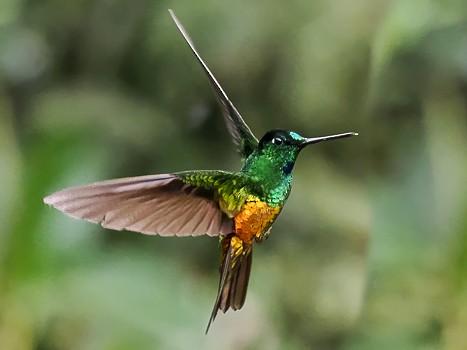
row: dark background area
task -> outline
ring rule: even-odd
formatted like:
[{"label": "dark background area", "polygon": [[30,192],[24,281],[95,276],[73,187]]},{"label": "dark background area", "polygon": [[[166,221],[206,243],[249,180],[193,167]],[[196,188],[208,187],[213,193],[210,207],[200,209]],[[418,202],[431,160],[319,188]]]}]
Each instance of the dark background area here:
[{"label": "dark background area", "polygon": [[[467,9],[465,1],[392,0],[253,2],[249,1],[59,0],[1,0],[0,13],[0,349],[381,349],[464,349],[467,342]],[[286,207],[275,224],[269,240],[256,247],[248,298],[242,311],[219,314],[208,336],[203,335],[218,287],[217,238],[165,238],[105,230],[96,225],[74,220],[43,204],[42,197],[61,188],[111,178],[199,169],[237,170],[241,166],[222,119],[221,112],[207,80],[168,14],[171,7],[185,26],[209,66],[258,138],[270,129],[285,128],[309,137],[349,131],[360,132],[360,137],[315,145],[302,152],[294,170],[294,187]]]}]

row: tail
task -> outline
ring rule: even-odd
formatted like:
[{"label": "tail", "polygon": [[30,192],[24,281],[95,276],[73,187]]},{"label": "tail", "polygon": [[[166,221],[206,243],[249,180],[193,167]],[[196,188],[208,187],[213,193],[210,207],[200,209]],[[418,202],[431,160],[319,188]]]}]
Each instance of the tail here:
[{"label": "tail", "polygon": [[230,308],[237,310],[241,309],[245,301],[252,262],[252,244],[243,241],[238,237],[232,234],[226,236],[222,236],[220,241],[221,255],[221,274],[217,296],[210,319],[207,326],[206,333],[207,334],[211,324],[214,320],[217,314],[218,310],[222,310],[224,313]]}]

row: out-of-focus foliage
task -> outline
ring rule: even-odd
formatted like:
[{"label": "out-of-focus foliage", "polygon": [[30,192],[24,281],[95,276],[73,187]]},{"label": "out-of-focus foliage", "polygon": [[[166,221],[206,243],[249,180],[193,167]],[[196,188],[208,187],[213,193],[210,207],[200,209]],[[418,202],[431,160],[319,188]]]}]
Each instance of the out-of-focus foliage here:
[{"label": "out-of-focus foliage", "polygon": [[[0,9],[0,349],[438,349],[465,349],[467,338],[467,7],[464,0],[290,1],[286,2],[111,0],[56,1],[1,0]],[[169,16],[167,8],[173,8],[197,44],[199,50],[258,137],[268,129],[286,127],[309,137],[345,131],[359,131],[360,137],[313,146],[302,153],[295,169],[294,190],[268,241],[256,248],[249,294],[243,310],[219,315],[207,337],[203,333],[217,290],[217,239],[205,238],[172,239],[109,231],[88,223],[75,221],[42,204],[43,196],[64,187],[110,178],[193,169],[217,168],[234,170],[240,167],[209,85]]]}]

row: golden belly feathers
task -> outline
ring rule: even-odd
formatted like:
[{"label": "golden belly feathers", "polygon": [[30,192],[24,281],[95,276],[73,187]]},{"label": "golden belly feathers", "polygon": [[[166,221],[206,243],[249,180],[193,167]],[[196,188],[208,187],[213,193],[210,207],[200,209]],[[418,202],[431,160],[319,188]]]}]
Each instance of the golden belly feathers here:
[{"label": "golden belly feathers", "polygon": [[239,212],[234,216],[235,228],[235,235],[243,241],[250,243],[254,238],[260,240],[263,234],[268,230],[275,219],[279,214],[281,210],[281,206],[271,206],[264,202],[259,200],[250,200],[246,201]]}]

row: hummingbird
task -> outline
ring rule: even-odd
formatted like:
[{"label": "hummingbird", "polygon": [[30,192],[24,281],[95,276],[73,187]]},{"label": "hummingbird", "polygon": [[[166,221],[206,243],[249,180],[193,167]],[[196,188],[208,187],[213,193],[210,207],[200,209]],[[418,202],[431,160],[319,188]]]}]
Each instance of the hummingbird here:
[{"label": "hummingbird", "polygon": [[183,237],[205,235],[219,237],[220,263],[220,278],[217,295],[206,329],[206,334],[220,309],[224,314],[228,309],[239,310],[244,306],[252,263],[253,245],[268,238],[272,225],[280,213],[290,194],[293,176],[292,171],[298,155],[303,148],[316,143],[358,135],[355,131],[327,136],[307,138],[291,131],[276,129],[266,132],[260,140],[256,138],[198,52],[191,38],[173,11],[169,10],[172,18],[209,80],[223,109],[225,122],[243,162],[242,168],[237,172],[217,170],[199,170],[115,179],[64,189],[44,198],[44,202],[72,217],[96,223],[107,229],[132,231],[152,235]]}]

